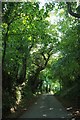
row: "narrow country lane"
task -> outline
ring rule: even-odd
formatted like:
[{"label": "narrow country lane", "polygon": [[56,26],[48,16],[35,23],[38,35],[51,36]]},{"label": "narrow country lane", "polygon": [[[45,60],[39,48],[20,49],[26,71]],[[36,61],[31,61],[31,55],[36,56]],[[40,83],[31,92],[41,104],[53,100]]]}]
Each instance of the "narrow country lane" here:
[{"label": "narrow country lane", "polygon": [[54,95],[49,94],[45,94],[41,96],[40,97],[37,101],[37,102],[34,103],[34,105],[31,105],[33,106],[20,117],[21,118],[71,118],[71,114],[65,110],[65,109],[62,105],[54,96]]}]

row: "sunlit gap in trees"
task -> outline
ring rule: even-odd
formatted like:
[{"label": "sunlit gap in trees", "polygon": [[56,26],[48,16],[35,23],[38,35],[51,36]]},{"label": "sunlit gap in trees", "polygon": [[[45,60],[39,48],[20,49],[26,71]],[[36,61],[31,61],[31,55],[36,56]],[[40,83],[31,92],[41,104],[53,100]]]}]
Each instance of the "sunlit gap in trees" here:
[{"label": "sunlit gap in trees", "polygon": [[[40,9],[44,6],[45,6],[46,3],[50,3],[51,2],[53,5],[55,2],[55,11],[53,6],[53,10],[50,12],[49,13],[49,17],[47,18],[48,22],[49,20],[51,24],[56,24],[60,21],[64,19],[64,18],[59,16],[59,14],[64,14],[64,9],[63,8],[58,11],[57,12],[58,8],[58,2],[54,0],[47,0],[49,1],[45,0],[36,0],[41,3],[40,4],[39,7],[40,5]],[[52,2],[53,2],[54,3],[52,3]]]},{"label": "sunlit gap in trees", "polygon": [[[53,10],[51,12],[49,12],[49,17],[47,17],[47,19],[51,24],[57,24],[57,22],[59,22],[59,20],[62,20],[63,19],[63,17],[59,17],[59,15],[58,14],[60,13],[60,14],[63,14],[64,13],[64,10],[63,9],[59,10],[59,12],[57,10],[58,9],[57,3],[58,4],[57,1],[55,2],[55,0],[27,0],[27,1],[30,1],[30,2],[39,2],[40,4],[39,4],[40,9],[42,9],[42,7],[44,7],[46,3],[55,2],[55,10],[54,10],[54,7]],[[25,0],[26,1],[26,0]]]},{"label": "sunlit gap in trees", "polygon": [[[64,17],[60,15],[64,14],[64,9],[62,7],[58,12],[58,2],[55,2],[55,6],[51,12],[49,12],[49,17],[48,17],[45,19],[49,21],[52,26],[53,24],[55,28],[55,30],[56,28],[57,30],[58,35],[58,40],[60,43],[61,39],[62,33],[58,30],[59,29],[61,29],[61,26],[58,27],[60,28],[57,29],[57,28],[57,25],[59,22],[64,20]],[[54,2],[56,0],[47,0],[49,1],[45,0],[38,0],[40,3],[39,7],[40,5],[40,9],[45,6],[45,4],[50,2]],[[60,16],[61,16],[61,17],[60,18]],[[50,27],[50,26],[49,25],[49,27]]]},{"label": "sunlit gap in trees", "polygon": [[[60,21],[63,21],[64,17],[61,16],[62,14],[64,14],[64,9],[63,8],[58,11],[58,3],[59,1],[58,2],[57,1],[55,2],[55,0],[27,0],[31,2],[39,2],[40,4],[39,4],[40,9],[42,9],[43,6],[45,8],[45,5],[47,3],[53,2],[53,5],[55,3],[55,7],[53,7],[53,10],[51,12],[49,12],[49,17],[46,18],[46,20],[48,20],[50,22],[50,24],[56,25],[57,28],[57,25]],[[61,41],[60,37],[62,36],[62,33],[59,30],[57,30],[59,36],[58,38],[59,41]],[[54,9],[55,8],[55,9]],[[61,16],[61,17],[60,16]]]},{"label": "sunlit gap in trees", "polygon": [[58,60],[61,56],[62,58],[61,53],[60,51],[52,55],[52,59],[53,58]]}]

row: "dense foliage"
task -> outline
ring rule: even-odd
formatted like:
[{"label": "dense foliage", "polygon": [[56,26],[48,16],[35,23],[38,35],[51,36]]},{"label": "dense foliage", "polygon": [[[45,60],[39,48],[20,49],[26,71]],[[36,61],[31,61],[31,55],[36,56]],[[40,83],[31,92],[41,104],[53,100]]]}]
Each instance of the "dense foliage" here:
[{"label": "dense foliage", "polygon": [[[61,93],[62,91],[63,95],[67,95],[69,91],[70,96],[80,96],[80,90],[79,86],[80,82],[80,23],[79,19],[69,15],[68,12],[67,7],[65,3],[46,3],[41,9],[39,3],[25,2],[18,3],[10,2],[3,2],[2,5],[2,41],[3,45],[2,62],[2,69],[3,81],[2,79],[3,87],[3,115],[8,111],[9,111],[21,102],[21,100],[25,98],[29,99],[34,95],[39,93],[52,92],[56,93],[57,92]],[[54,20],[50,23],[50,16],[52,15]],[[73,6],[75,6],[74,3]]]}]

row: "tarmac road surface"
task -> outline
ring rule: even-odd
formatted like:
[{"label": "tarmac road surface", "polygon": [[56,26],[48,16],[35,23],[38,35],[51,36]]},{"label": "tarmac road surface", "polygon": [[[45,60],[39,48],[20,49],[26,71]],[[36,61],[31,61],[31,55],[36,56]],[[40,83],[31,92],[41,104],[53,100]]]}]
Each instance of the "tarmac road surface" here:
[{"label": "tarmac road surface", "polygon": [[66,110],[62,105],[55,97],[54,95],[48,94],[43,94],[45,95],[41,95],[39,99],[32,105],[30,109],[23,114],[20,118],[71,118],[71,114],[67,111]]}]

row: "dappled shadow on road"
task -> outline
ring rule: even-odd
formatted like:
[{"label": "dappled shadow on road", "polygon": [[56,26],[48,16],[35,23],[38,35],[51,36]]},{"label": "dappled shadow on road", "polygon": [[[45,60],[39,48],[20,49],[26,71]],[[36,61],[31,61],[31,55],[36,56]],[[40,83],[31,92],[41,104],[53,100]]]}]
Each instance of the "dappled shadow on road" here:
[{"label": "dappled shadow on road", "polygon": [[55,100],[55,95],[48,93],[50,94],[46,93],[48,94],[43,94],[41,99],[42,103],[42,105],[41,103],[39,107],[39,102],[38,101],[34,103],[37,107],[38,104],[39,108],[39,111],[41,114],[40,118],[59,118],[57,117],[62,118],[71,118],[72,114],[68,112],[66,112],[68,111],[64,109],[64,108],[56,98]]}]

